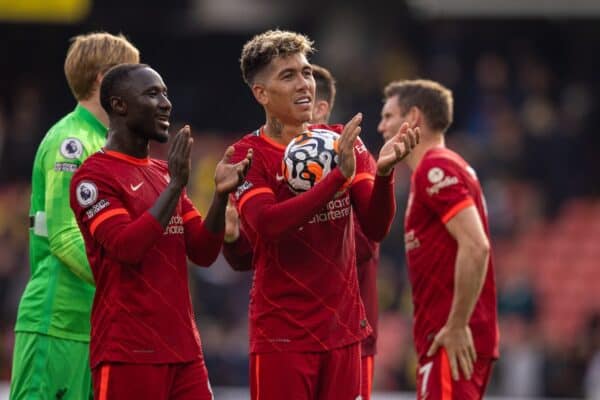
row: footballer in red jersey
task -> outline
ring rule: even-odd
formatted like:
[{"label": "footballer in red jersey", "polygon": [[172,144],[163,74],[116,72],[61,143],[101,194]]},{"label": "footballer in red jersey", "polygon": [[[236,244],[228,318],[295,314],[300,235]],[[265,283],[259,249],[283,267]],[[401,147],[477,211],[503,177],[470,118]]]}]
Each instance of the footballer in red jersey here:
[{"label": "footballer in red jersey", "polygon": [[405,219],[405,244],[414,308],[414,339],[419,360],[417,393],[419,399],[482,399],[494,360],[498,357],[498,326],[494,272],[489,241],[489,231],[484,198],[474,170],[457,154],[445,147],[444,133],[452,121],[452,93],[440,84],[429,80],[391,82],[384,91],[386,101],[383,108],[379,129],[385,137],[391,134],[398,125],[406,122],[421,129],[421,144],[404,160],[413,171],[410,192]]},{"label": "footballer in red jersey", "polygon": [[[281,174],[281,162],[286,144],[297,134],[304,131],[312,116],[315,88],[312,68],[306,57],[312,50],[312,42],[302,34],[276,30],[257,35],[244,46],[241,58],[242,73],[255,98],[265,108],[266,120],[265,125],[236,143],[232,161],[238,160],[250,148],[254,149],[253,166],[235,194],[242,225],[252,244],[254,276],[250,306],[250,347],[251,398],[256,399],[356,399],[360,394],[360,342],[371,332],[359,294],[355,259],[356,255],[352,214],[356,212],[367,237],[380,241],[388,232],[395,210],[392,169],[416,144],[418,135],[406,126],[382,147],[377,163],[377,173],[374,178],[368,171],[368,156],[363,144],[356,141],[362,116],[358,114],[345,126],[339,141],[339,164],[313,188],[298,195],[293,194]],[[353,183],[350,189],[339,194],[340,188],[354,175]]]},{"label": "footballer in red jersey", "polygon": [[[360,296],[365,308],[366,317],[372,329],[372,333],[361,341],[361,395],[363,400],[370,400],[371,396],[374,371],[374,358],[376,351],[378,324],[378,302],[376,282],[377,267],[379,260],[379,243],[368,238],[363,232],[355,213],[353,213],[354,218],[357,273],[360,291]],[[234,205],[228,205],[226,217],[225,242],[223,249],[223,254],[233,269],[244,271],[252,268],[252,261],[253,251],[246,235],[239,225],[239,217]],[[335,99],[336,90],[334,78],[328,70],[318,65],[312,64],[314,78],[316,83],[315,104],[313,110],[313,115],[309,129],[325,129],[341,134],[344,125],[327,125]],[[374,176],[376,171],[375,161],[369,152],[370,173]]]},{"label": "footballer in red jersey", "polygon": [[95,399],[213,399],[202,354],[199,334],[194,321],[188,285],[187,257],[198,265],[209,266],[217,257],[222,243],[227,196],[243,179],[251,158],[251,152],[236,165],[227,162],[234,149],[229,149],[215,171],[215,197],[204,221],[186,195],[185,190],[189,175],[192,138],[187,126],[176,135],[169,152],[168,164],[148,157],[149,140],[167,142],[171,107],[162,78],[153,70],[144,64],[123,64],[112,69],[105,75],[101,87],[101,104],[110,117],[109,136],[104,149],[87,159],[74,175],[71,185],[70,202],[85,241],[87,253],[96,285],[91,320],[90,358]]}]

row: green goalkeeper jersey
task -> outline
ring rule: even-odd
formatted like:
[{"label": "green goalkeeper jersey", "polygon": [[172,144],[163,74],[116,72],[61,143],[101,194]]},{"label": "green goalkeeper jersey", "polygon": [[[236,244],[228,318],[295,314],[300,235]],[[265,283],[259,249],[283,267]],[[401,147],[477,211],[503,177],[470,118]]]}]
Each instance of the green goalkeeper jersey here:
[{"label": "green goalkeeper jersey", "polygon": [[107,128],[86,109],[79,104],[74,110],[59,121],[48,131],[38,148],[33,166],[29,232],[31,276],[20,302],[15,331],[34,332],[71,340],[89,341],[91,308],[95,289],[83,239],[69,204],[69,185],[74,172],[88,156],[99,150],[106,140]]}]

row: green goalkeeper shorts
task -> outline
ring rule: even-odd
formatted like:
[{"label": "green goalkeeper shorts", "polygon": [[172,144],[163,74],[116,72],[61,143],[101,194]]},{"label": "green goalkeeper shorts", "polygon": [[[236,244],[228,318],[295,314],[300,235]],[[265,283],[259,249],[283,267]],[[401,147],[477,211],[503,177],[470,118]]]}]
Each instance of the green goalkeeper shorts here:
[{"label": "green goalkeeper shorts", "polygon": [[10,400],[85,400],[92,399],[93,395],[89,362],[89,343],[57,338],[41,334],[25,332],[16,332],[13,356],[12,378],[10,388]]}]

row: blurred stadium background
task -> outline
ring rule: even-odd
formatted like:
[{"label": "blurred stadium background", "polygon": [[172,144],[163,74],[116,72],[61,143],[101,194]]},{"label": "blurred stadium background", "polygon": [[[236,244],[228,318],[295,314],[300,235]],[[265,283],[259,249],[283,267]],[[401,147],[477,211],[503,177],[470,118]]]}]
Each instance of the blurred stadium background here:
[{"label": "blurred stadium background", "polygon": [[[191,192],[196,205],[204,212],[210,199],[213,168],[226,145],[262,124],[264,116],[240,77],[238,60],[242,44],[254,34],[273,27],[302,31],[314,39],[319,50],[312,60],[330,69],[338,80],[338,96],[332,121],[341,123],[360,110],[365,114],[362,137],[374,153],[382,143],[376,130],[384,85],[394,79],[424,77],[440,81],[455,92],[455,122],[449,132],[449,145],[459,150],[477,170],[487,195],[497,269],[502,351],[488,393],[503,399],[558,397],[600,399],[600,166],[599,112],[597,98],[600,81],[600,2],[592,0],[411,0],[388,2],[289,0],[171,0],[167,2],[152,0],[0,0],[0,363],[0,399],[10,378],[14,323],[17,305],[28,277],[27,228],[31,168],[35,149],[48,127],[74,107],[62,70],[69,37],[96,29],[125,34],[142,52],[142,61],[154,66],[165,78],[174,106],[174,128],[190,122],[196,137]],[[243,398],[247,384],[247,305],[251,275],[231,271],[221,259],[211,269],[191,269],[193,297],[212,384],[218,388],[217,399]],[[380,317],[379,354],[376,359],[375,389],[381,393],[399,392],[394,398],[413,398],[407,394],[414,390],[415,362],[411,339],[411,312],[403,249],[402,222],[409,175],[403,166],[397,172],[398,212],[391,235],[385,240],[379,273]],[[165,155],[166,148],[156,146],[156,155]]]}]

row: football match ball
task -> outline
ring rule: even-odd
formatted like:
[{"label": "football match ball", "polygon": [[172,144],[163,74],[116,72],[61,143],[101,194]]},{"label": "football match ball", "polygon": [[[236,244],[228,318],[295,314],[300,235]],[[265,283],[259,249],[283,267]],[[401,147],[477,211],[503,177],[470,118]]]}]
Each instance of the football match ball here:
[{"label": "football match ball", "polygon": [[296,136],[286,147],[282,163],[283,176],[291,190],[295,193],[300,193],[309,190],[331,172],[338,165],[338,140],[340,135],[332,131],[324,129],[310,129]]}]

